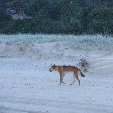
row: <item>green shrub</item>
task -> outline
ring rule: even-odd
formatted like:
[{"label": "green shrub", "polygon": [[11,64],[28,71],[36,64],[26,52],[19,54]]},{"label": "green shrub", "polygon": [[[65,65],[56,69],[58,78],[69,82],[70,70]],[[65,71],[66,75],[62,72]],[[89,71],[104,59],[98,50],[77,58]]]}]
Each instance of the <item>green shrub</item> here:
[{"label": "green shrub", "polygon": [[111,31],[111,27],[113,24],[112,20],[113,22],[113,10],[111,8],[101,7],[96,9],[95,9],[90,12],[88,16],[89,16],[88,21],[89,21],[88,24],[88,32],[91,33],[96,33],[109,34],[113,31]]},{"label": "green shrub", "polygon": [[18,4],[23,7],[24,7],[24,10],[25,14],[30,16],[31,18],[32,19],[15,20],[11,19],[11,17],[2,12],[1,14],[0,12],[0,33],[7,33],[5,34],[12,33],[51,33],[80,34],[106,34],[113,34],[113,9],[110,4],[109,2],[99,1],[93,1],[93,2],[88,0],[84,1],[68,0],[31,0],[33,1],[27,0],[20,0],[19,2],[16,0],[7,0],[6,3],[7,4],[9,5]]}]

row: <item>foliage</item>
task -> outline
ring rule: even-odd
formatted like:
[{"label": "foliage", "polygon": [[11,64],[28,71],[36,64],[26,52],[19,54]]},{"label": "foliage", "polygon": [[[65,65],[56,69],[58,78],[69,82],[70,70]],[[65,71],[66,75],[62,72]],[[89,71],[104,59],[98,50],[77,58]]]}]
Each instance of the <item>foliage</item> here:
[{"label": "foliage", "polygon": [[102,0],[89,1],[91,0],[81,0],[83,1],[75,0],[31,0],[19,0],[21,1],[15,0],[6,0],[6,2],[5,4],[11,6],[9,5],[18,4],[23,7],[24,7],[24,13],[32,18],[28,19],[18,20],[14,20],[9,17],[11,16],[6,15],[5,12],[0,13],[0,23],[1,27],[0,29],[0,33],[51,33],[76,34],[102,34],[113,34],[113,9],[111,6],[111,5],[113,2],[112,0],[109,0],[109,2],[106,0],[100,1]]},{"label": "foliage", "polygon": [[110,8],[104,7],[100,7],[100,8],[92,10],[88,15],[89,16],[88,21],[89,21],[88,26],[89,32],[93,33],[97,33],[108,34],[112,32],[111,29],[112,31],[111,27],[113,26],[113,21],[112,23],[113,17],[113,10]]}]

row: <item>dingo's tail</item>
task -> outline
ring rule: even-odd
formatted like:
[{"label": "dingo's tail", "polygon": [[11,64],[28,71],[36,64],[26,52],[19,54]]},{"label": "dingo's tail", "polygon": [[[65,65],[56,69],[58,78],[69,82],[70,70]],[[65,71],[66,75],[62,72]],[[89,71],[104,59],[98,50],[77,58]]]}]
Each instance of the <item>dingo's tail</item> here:
[{"label": "dingo's tail", "polygon": [[86,76],[81,72],[81,76],[84,77]]},{"label": "dingo's tail", "polygon": [[81,71],[80,69],[80,73],[82,77],[86,77],[85,76]]}]

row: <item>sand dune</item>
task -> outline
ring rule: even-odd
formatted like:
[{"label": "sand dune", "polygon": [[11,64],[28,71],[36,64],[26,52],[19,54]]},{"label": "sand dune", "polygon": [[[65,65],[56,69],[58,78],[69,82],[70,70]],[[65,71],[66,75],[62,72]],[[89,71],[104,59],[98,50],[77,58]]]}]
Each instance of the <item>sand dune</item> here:
[{"label": "sand dune", "polygon": [[[112,46],[103,45],[106,40],[108,45],[111,45],[112,41],[112,38],[107,39],[101,36],[99,41],[102,44],[97,44],[95,41],[99,36],[91,36],[95,39],[91,39],[87,36],[78,36],[80,37],[74,36],[63,36],[35,35],[37,36],[28,35],[28,38],[26,35],[8,36],[1,35],[0,52],[0,113],[59,113],[91,113],[113,113],[113,95],[112,97],[113,89],[113,61]],[[77,65],[79,58],[86,58],[89,63],[90,67],[87,73],[83,73],[87,76],[83,78],[80,76],[81,84],[79,87],[77,82],[71,86],[67,86],[72,82],[73,78],[71,74],[72,73],[66,74],[65,78],[66,86],[64,85],[59,86],[59,75],[56,71],[51,73],[47,70],[49,70],[51,64],[66,65]],[[58,37],[55,39],[52,37]],[[29,38],[29,40],[25,39]]]}]

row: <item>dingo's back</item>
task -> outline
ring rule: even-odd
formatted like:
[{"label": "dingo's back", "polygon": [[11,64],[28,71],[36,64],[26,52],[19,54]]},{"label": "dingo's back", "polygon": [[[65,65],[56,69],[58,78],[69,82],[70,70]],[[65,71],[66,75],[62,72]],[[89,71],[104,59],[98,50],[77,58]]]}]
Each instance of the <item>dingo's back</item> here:
[{"label": "dingo's back", "polygon": [[74,81],[71,85],[70,83],[71,86],[75,81],[75,77],[79,82],[79,86],[80,84],[80,80],[78,78],[79,72],[81,76],[84,77],[86,76],[82,74],[84,73],[81,72],[81,70],[74,66],[72,66],[68,65],[70,66],[62,65],[64,66],[54,65],[56,64],[52,65],[50,69],[49,70],[50,72],[54,71],[58,71],[60,75],[60,85],[62,83],[66,84],[63,82],[64,74],[68,72],[73,72],[74,76]]}]

